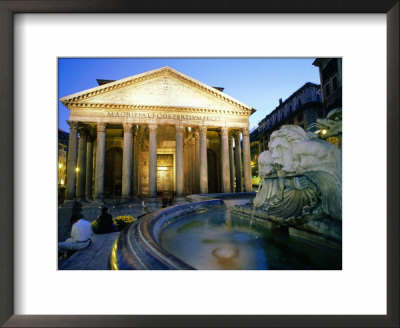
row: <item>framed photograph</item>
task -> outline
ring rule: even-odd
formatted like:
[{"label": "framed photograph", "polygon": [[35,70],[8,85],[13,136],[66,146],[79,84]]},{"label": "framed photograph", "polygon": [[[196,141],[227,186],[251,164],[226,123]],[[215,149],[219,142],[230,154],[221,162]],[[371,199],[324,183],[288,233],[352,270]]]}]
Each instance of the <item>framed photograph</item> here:
[{"label": "framed photograph", "polygon": [[[394,327],[399,326],[398,307],[398,233],[399,105],[398,100],[399,64],[399,1],[354,1],[338,5],[336,1],[303,2],[292,0],[284,2],[247,2],[187,4],[180,2],[151,1],[146,3],[111,1],[80,3],[65,1],[0,1],[1,111],[0,144],[4,152],[0,159],[1,203],[4,210],[0,221],[1,277],[0,323],[5,326],[164,326],[257,326],[274,327],[323,326]],[[60,92],[59,58],[85,58],[261,58],[340,58],[340,69],[343,61],[343,132],[343,263],[338,270],[297,271],[293,270],[247,270],[243,273],[237,270],[129,271],[76,271],[58,270],[55,252],[57,221],[57,194],[52,187],[56,178],[54,139],[57,135],[57,107],[59,98],[71,110],[77,108],[70,93]],[[155,72],[167,77],[199,83],[181,73],[165,68]],[[66,60],[63,66],[72,82],[81,78],[78,70]],[[114,108],[109,119],[119,124],[120,108]],[[95,91],[118,83],[102,80]],[[204,86],[205,90],[221,97],[221,91]],[[88,291],[83,298],[77,298],[80,289]],[[164,155],[162,168],[168,167],[168,158]],[[113,184],[109,192],[120,193]],[[265,92],[275,93],[271,85]],[[79,112],[75,111],[73,117],[79,118]]]}]

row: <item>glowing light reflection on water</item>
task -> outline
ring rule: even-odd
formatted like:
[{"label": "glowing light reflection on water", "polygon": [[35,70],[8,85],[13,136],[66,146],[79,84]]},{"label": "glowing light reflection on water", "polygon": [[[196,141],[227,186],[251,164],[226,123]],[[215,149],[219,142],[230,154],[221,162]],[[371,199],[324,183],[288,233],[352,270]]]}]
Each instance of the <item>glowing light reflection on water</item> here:
[{"label": "glowing light reflection on water", "polygon": [[161,235],[161,245],[172,254],[197,269],[228,269],[233,270],[242,269],[255,270],[276,269],[280,270],[295,269],[299,270],[310,269],[341,269],[341,252],[333,249],[305,242],[289,237],[286,230],[271,230],[253,224],[250,231],[248,221],[241,219],[239,215],[232,213],[232,206],[239,203],[243,204],[249,200],[224,200],[227,209],[214,210],[204,213],[192,213],[173,223],[166,228]]}]

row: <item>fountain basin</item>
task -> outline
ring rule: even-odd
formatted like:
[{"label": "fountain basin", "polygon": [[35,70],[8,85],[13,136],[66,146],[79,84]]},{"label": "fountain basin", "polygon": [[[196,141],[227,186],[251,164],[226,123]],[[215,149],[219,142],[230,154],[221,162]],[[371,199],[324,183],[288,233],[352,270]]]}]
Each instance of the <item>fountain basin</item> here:
[{"label": "fountain basin", "polygon": [[217,199],[211,199],[204,201],[173,206],[149,214],[143,217],[122,231],[115,243],[110,258],[110,265],[111,269],[125,270],[136,269],[148,269],[159,270],[180,269],[190,270],[195,269],[170,253],[161,246],[159,238],[161,233],[165,227],[181,217],[190,213],[220,208],[224,206],[223,200]]},{"label": "fountain basin", "polygon": [[[176,269],[292,269],[341,269],[341,252],[312,244],[289,236],[287,228],[270,230],[254,221],[252,225],[247,220],[232,212],[234,204],[247,202],[252,195],[242,195],[246,198],[230,199],[229,195],[213,195],[195,196],[196,200],[207,198],[201,201],[170,207],[150,214],[137,221],[121,233],[113,248],[110,265],[114,269],[153,269],[157,270]],[[211,199],[217,196],[221,199]]]}]

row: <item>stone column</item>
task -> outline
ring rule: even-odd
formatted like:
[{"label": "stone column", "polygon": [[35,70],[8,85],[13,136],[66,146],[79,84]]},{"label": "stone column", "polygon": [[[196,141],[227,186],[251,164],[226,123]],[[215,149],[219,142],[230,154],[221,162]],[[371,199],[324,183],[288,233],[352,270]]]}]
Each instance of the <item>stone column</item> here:
[{"label": "stone column", "polygon": [[195,152],[195,142],[194,135],[192,134],[190,142],[191,163],[190,174],[191,185],[191,189],[190,193],[193,194],[195,194],[196,182],[196,171]]},{"label": "stone column", "polygon": [[176,164],[175,162],[176,168],[176,197],[180,197],[184,196],[184,184],[183,151],[183,135],[184,127],[180,125],[176,125],[175,127],[176,133]]},{"label": "stone column", "polygon": [[229,193],[231,188],[230,183],[230,174],[229,153],[228,132],[228,128],[224,127],[220,127],[221,135],[221,160],[222,182],[222,191],[225,193]]},{"label": "stone column", "polygon": [[85,192],[86,198],[87,200],[91,200],[93,199],[92,192],[93,170],[93,137],[92,135],[88,135],[87,142],[87,146],[86,173],[86,177]]},{"label": "stone column", "polygon": [[153,125],[149,125],[149,178],[148,193],[148,197],[154,198],[157,197],[157,125],[155,124],[151,124]]},{"label": "stone column", "polygon": [[207,141],[206,137],[207,131],[207,127],[205,126],[201,126],[199,127],[200,137],[200,193],[203,194],[208,193],[208,178],[207,159]]},{"label": "stone column", "polygon": [[200,191],[200,137],[198,129],[196,129],[194,133],[195,141],[195,187],[195,193],[199,193]]},{"label": "stone column", "polygon": [[244,191],[248,192],[252,191],[251,167],[251,160],[250,147],[249,130],[248,128],[244,128],[242,133],[243,135],[243,155],[244,177]]},{"label": "stone column", "polygon": [[[184,142],[183,153],[184,159],[183,163],[184,171],[184,177],[186,177],[188,173],[188,157],[187,144],[187,140],[188,139],[184,138]],[[184,178],[184,190],[185,194],[188,194],[188,182],[186,178]]]},{"label": "stone column", "polygon": [[132,172],[132,123],[123,123],[124,137],[123,155],[122,172],[122,197],[125,201],[130,199],[132,180],[131,182]]},{"label": "stone column", "polygon": [[142,142],[143,138],[144,128],[143,126],[139,126],[138,132],[137,135],[137,143],[136,147],[137,153],[137,163],[136,167],[137,177],[137,188],[138,196],[142,197],[142,186],[141,182],[142,166],[141,167],[142,161]]},{"label": "stone column", "polygon": [[106,127],[106,123],[97,123],[97,134],[96,155],[96,159],[95,182],[95,193],[94,198],[97,200],[102,200],[104,196],[104,173],[105,161]]},{"label": "stone column", "polygon": [[133,173],[133,184],[132,182],[133,188],[133,197],[137,197],[138,195],[138,152],[137,139],[138,131],[137,127],[134,127],[133,130],[132,134],[133,154],[132,159],[133,163],[132,167]]},{"label": "stone column", "polygon": [[65,196],[66,200],[73,200],[75,196],[76,188],[76,171],[75,171],[77,164],[77,134],[78,122],[74,121],[67,121],[70,127],[69,144],[68,148],[67,167],[66,195]]},{"label": "stone column", "polygon": [[240,131],[236,131],[235,136],[235,163],[236,183],[236,192],[242,192],[242,183],[241,166],[242,168],[241,159],[241,152],[240,135]]},{"label": "stone column", "polygon": [[233,143],[233,137],[231,136],[229,136],[229,153],[230,171],[230,175],[231,191],[233,194],[234,190],[234,162]]},{"label": "stone column", "polygon": [[81,201],[85,199],[85,193],[86,173],[86,163],[87,153],[86,155],[87,147],[87,141],[88,131],[82,126],[79,130],[80,134],[78,152],[78,160],[77,181],[76,198]]}]

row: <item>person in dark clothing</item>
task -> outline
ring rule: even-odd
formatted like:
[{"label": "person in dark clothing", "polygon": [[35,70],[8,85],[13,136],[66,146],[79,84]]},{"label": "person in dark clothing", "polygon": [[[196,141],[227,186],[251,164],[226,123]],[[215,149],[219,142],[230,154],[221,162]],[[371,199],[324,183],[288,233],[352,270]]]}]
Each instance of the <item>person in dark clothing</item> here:
[{"label": "person in dark clothing", "polygon": [[107,207],[103,207],[102,210],[102,214],[99,216],[98,221],[98,226],[97,233],[101,233],[99,234],[113,232],[117,231],[116,227],[113,223],[112,216],[108,213],[108,209]]}]

